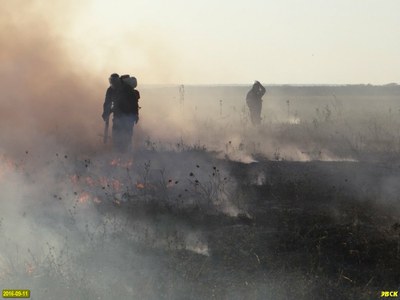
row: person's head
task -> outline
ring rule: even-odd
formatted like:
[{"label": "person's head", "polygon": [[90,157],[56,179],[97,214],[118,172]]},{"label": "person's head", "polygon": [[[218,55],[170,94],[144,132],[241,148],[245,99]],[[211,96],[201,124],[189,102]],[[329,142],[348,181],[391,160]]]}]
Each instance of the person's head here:
[{"label": "person's head", "polygon": [[114,74],[111,74],[109,78],[109,82],[112,88],[116,88],[120,86],[121,85],[120,76],[116,73],[112,73]]},{"label": "person's head", "polygon": [[254,90],[258,89],[260,84],[259,81],[255,81],[252,87],[252,90]]}]

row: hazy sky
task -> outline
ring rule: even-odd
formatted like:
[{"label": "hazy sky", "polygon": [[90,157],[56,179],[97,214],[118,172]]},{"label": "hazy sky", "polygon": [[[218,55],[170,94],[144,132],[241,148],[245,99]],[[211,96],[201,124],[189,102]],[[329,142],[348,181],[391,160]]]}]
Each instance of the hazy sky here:
[{"label": "hazy sky", "polygon": [[[107,76],[112,72],[129,73],[137,76],[141,83],[170,83],[205,84],[250,83],[255,79],[267,83],[330,83],[334,84],[349,83],[364,83],[381,84],[400,81],[400,0],[250,0],[204,0],[200,1],[168,0],[139,0],[47,1],[37,1],[37,11],[57,28],[66,48],[73,60],[85,68]],[[60,2],[64,5],[53,4]]]}]

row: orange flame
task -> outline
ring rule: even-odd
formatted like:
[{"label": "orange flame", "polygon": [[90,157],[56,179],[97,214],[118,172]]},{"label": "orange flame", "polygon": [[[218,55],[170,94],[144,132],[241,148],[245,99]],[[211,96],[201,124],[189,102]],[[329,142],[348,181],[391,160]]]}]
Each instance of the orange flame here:
[{"label": "orange flame", "polygon": [[88,192],[82,192],[78,197],[77,201],[80,203],[86,203],[90,200],[91,196]]},{"label": "orange flame", "polygon": [[137,183],[136,186],[137,189],[144,189],[145,187],[146,186],[142,183]]},{"label": "orange flame", "polygon": [[119,163],[119,159],[113,159],[110,163],[111,166],[118,166]]},{"label": "orange flame", "polygon": [[111,160],[110,165],[114,167],[130,168],[133,164],[133,160],[131,159],[124,162],[119,158],[117,159],[115,159]]},{"label": "orange flame", "polygon": [[88,177],[85,178],[85,181],[87,185],[92,186],[92,187],[96,185],[96,181],[92,178],[88,176]]}]

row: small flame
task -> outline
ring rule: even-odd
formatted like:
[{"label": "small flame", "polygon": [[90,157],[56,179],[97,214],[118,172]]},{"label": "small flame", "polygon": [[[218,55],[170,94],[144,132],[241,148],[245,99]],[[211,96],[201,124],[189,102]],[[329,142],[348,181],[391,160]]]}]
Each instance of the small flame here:
[{"label": "small flame", "polygon": [[85,181],[87,185],[92,186],[92,187],[96,185],[96,181],[92,178],[88,176],[88,177],[85,178]]},{"label": "small flame", "polygon": [[77,198],[77,202],[82,204],[87,203],[91,200],[95,203],[98,204],[102,202],[100,198],[96,196],[91,195],[90,193],[85,191],[86,192],[82,192]]},{"label": "small flame", "polygon": [[119,158],[117,159],[115,159],[111,160],[110,165],[114,167],[130,168],[133,164],[133,160],[131,159],[124,162]]},{"label": "small flame", "polygon": [[110,163],[111,166],[118,166],[119,163],[119,159],[113,159]]},{"label": "small flame", "polygon": [[146,186],[142,183],[137,183],[136,186],[137,189],[144,189],[145,187]]},{"label": "small flame", "polygon": [[78,197],[78,199],[77,199],[79,203],[86,203],[90,200],[91,196],[88,192],[82,192]]}]

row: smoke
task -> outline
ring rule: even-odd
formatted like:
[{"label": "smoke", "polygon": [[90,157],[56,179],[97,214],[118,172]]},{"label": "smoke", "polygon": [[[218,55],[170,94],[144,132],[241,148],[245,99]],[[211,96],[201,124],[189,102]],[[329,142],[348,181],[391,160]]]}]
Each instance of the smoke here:
[{"label": "smoke", "polygon": [[[58,1],[46,6],[40,1],[17,1],[11,3],[3,1],[0,14],[1,19],[0,40],[2,47],[0,51],[0,75],[2,79],[0,83],[0,126],[5,129],[0,132],[1,148],[8,153],[22,153],[27,150],[39,149],[37,152],[62,146],[69,152],[95,151],[100,145],[103,123],[101,119],[102,105],[107,84],[108,75],[115,72],[122,74],[129,73],[137,77],[140,91],[142,81],[155,81],[170,82],[177,66],[172,49],[157,30],[144,29],[138,30],[120,29],[125,31],[122,36],[117,34],[108,40],[106,35],[102,37],[97,35],[84,37],[73,33],[74,21],[82,18],[81,13],[88,7],[76,1]],[[146,120],[147,124],[157,120],[157,116],[153,115]],[[146,107],[147,112],[157,112],[156,107]],[[154,100],[165,103],[165,96]],[[173,122],[178,117],[175,113],[169,120]],[[146,101],[147,96],[145,92],[141,101]],[[174,112],[170,106],[167,113]]]},{"label": "smoke", "polygon": [[[101,112],[107,74],[95,75],[89,70],[80,67],[69,51],[68,41],[63,34],[76,13],[75,9],[82,7],[75,1],[69,2],[63,1],[44,5],[41,1],[2,2],[0,9],[0,114],[1,196],[0,231],[3,242],[0,248],[0,280],[4,285],[30,288],[36,297],[48,298],[45,291],[53,285],[54,291],[60,292],[60,298],[82,298],[63,285],[59,286],[63,280],[76,283],[78,287],[95,294],[97,286],[111,286],[112,291],[120,290],[119,284],[111,279],[127,275],[121,295],[132,294],[128,281],[139,285],[140,276],[133,279],[129,270],[112,269],[113,264],[91,265],[92,262],[113,260],[120,267],[128,256],[133,264],[143,264],[143,256],[132,254],[129,245],[123,245],[109,239],[116,234],[126,233],[119,217],[99,215],[93,206],[94,200],[105,201],[105,193],[101,186],[88,190],[87,184],[75,185],[70,176],[85,174],[86,169],[77,157],[93,158],[94,152],[99,150],[101,137],[97,136],[102,127]],[[143,277],[155,275],[157,269],[153,262],[146,260]],[[97,173],[96,180],[102,174],[107,179],[111,156],[99,157],[105,165],[103,173]],[[194,236],[188,231],[190,247],[199,252],[207,252],[206,247],[196,245]],[[97,259],[90,260],[90,252],[99,240],[106,245],[97,252]],[[152,224],[142,225],[146,230],[138,230],[138,241],[145,238],[139,234],[151,229]],[[97,276],[86,276],[86,271],[102,275]],[[101,193],[102,199],[96,198],[96,193]],[[52,275],[59,279],[53,282]],[[134,236],[135,230],[128,233]],[[153,237],[159,239],[159,233]]]},{"label": "smoke", "polygon": [[[210,161],[195,154],[170,156],[157,153],[140,155],[131,163],[124,160],[110,161],[113,155],[104,154],[81,160],[62,155],[56,155],[52,158],[42,159],[38,155],[27,152],[24,159],[16,160],[2,156],[0,162],[0,186],[1,192],[0,236],[4,242],[0,247],[0,282],[5,286],[18,285],[30,289],[36,297],[46,298],[46,289],[59,295],[58,299],[82,299],[76,293],[86,292],[94,297],[100,296],[108,298],[117,291],[124,297],[150,298],[159,296],[158,286],[168,284],[164,276],[171,276],[171,261],[182,263],[176,256],[168,255],[169,251],[180,251],[196,259],[210,256],[206,234],[201,230],[188,224],[185,220],[176,219],[173,215],[143,212],[139,207],[153,203],[157,207],[166,203],[168,207],[177,205],[182,209],[199,205],[212,208],[213,195],[203,190],[209,187],[212,172],[221,172],[220,176],[227,176],[224,171],[213,168]],[[233,208],[224,197],[220,202],[221,210],[226,211]],[[182,279],[175,278],[172,285],[181,284],[182,293],[188,292]],[[127,192],[136,205],[130,208],[124,203]],[[168,293],[172,296],[179,292],[168,287]],[[147,170],[142,166],[152,163]],[[146,288],[141,287],[141,282],[146,284]],[[178,159],[182,165],[176,167]],[[135,190],[135,184],[142,186]],[[109,293],[103,289],[108,286]],[[161,277],[154,281],[149,279]],[[160,256],[159,251],[166,254]]]},{"label": "smoke", "polygon": [[[122,299],[127,296],[141,298],[151,295],[151,291],[156,291],[159,283],[149,279],[158,277],[168,257],[161,257],[156,260],[139,252],[140,248],[165,250],[169,248],[192,252],[196,257],[210,255],[206,239],[201,232],[169,220],[154,221],[145,216],[138,220],[108,213],[99,214],[95,206],[97,200],[106,205],[119,205],[123,200],[124,191],[116,190],[122,185],[142,182],[140,172],[147,157],[142,157],[135,162],[135,171],[128,177],[124,167],[114,172],[109,164],[114,154],[100,154],[102,121],[100,117],[105,89],[104,73],[99,77],[77,65],[62,34],[61,22],[53,22],[49,16],[56,15],[56,11],[63,11],[64,21],[75,14],[66,3],[44,8],[38,0],[28,4],[20,2],[20,9],[16,11],[14,5],[2,3],[0,40],[3,46],[0,50],[0,117],[1,193],[0,234],[5,243],[0,246],[0,282],[6,286],[16,286],[31,289],[35,297],[46,298],[46,290],[57,292],[60,299],[78,299],[82,297],[67,287],[72,284],[74,289],[107,298],[111,295],[99,295],[100,287],[108,286],[111,292],[120,291]],[[171,188],[170,197],[178,197],[192,166],[193,158],[187,160],[188,168],[172,168],[181,158],[161,159],[158,165],[154,158],[152,168],[171,170],[170,178],[179,178],[180,188]],[[145,90],[142,95],[144,111],[142,121],[145,125],[138,127],[137,135],[154,136],[162,123],[157,123],[157,109],[151,110],[153,115],[146,117],[147,96]],[[202,184],[213,171],[209,161],[195,160],[207,174],[195,174]],[[165,137],[172,142],[176,136],[171,132],[163,131]],[[229,206],[225,200],[223,210],[229,210]],[[161,272],[164,277],[170,276],[169,272]],[[175,290],[170,288],[169,294],[174,296]],[[164,200],[164,194],[160,194],[160,200]],[[156,299],[160,293],[153,292]],[[161,284],[166,284],[164,280],[160,279]]]},{"label": "smoke", "polygon": [[2,2],[0,16],[1,20],[0,39],[2,46],[0,50],[0,75],[2,79],[0,83],[1,99],[0,106],[1,148],[10,153],[37,148],[46,149],[51,144],[57,143],[77,147],[88,147],[94,144],[96,139],[93,133],[101,112],[97,103],[103,96],[97,80],[85,70],[81,70],[74,62],[67,51],[65,46],[66,42],[60,34],[60,26],[50,17],[56,15],[63,15],[57,19],[60,23],[72,16],[71,8],[74,3],[61,3],[44,6],[38,1],[16,1],[20,3]]},{"label": "smoke", "polygon": [[[213,250],[208,244],[207,233],[201,227],[189,226],[193,220],[179,222],[175,216],[159,217],[150,212],[116,210],[128,197],[149,206],[164,203],[167,211],[174,205],[189,209],[211,207],[214,211],[203,210],[204,214],[222,213],[235,217],[242,211],[231,202],[237,183],[218,161],[205,154],[204,149],[216,152],[220,158],[248,163],[255,162],[259,153],[273,160],[349,160],[355,152],[343,151],[342,137],[332,133],[332,127],[344,133],[348,128],[338,126],[327,112],[314,123],[303,123],[304,116],[295,116],[296,105],[292,101],[287,113],[283,95],[264,96],[264,125],[257,129],[249,124],[244,99],[248,87],[222,88],[210,87],[204,88],[186,87],[183,99],[177,86],[162,87],[141,86],[141,74],[152,68],[155,80],[169,81],[176,61],[170,51],[158,51],[157,35],[130,35],[133,41],[128,43],[127,51],[115,52],[127,59],[136,42],[142,45],[137,55],[144,61],[132,75],[137,76],[142,97],[139,125],[135,127],[135,152],[129,157],[119,157],[102,149],[101,135],[103,123],[100,117],[108,73],[128,73],[121,64],[110,64],[103,68],[107,73],[95,74],[91,68],[81,68],[78,49],[72,52],[70,42],[63,33],[83,7],[76,1],[59,1],[44,5],[41,1],[3,1],[0,8],[0,142],[0,232],[6,243],[0,244],[0,282],[33,289],[37,295],[46,295],[45,287],[51,288],[51,275],[61,280],[52,289],[63,293],[66,299],[80,299],[61,283],[66,282],[94,295],[108,286],[111,294],[99,296],[111,298],[119,290],[122,298],[157,298],[164,293],[171,298],[179,294],[196,293],[196,282]],[[397,177],[382,180],[382,197],[395,198]],[[252,184],[263,186],[271,180],[272,174],[256,172]],[[195,273],[182,280],[180,269],[196,269]],[[190,150],[186,152],[162,153],[163,149]],[[110,58],[120,45],[109,46]],[[352,188],[357,191],[361,184],[357,180]],[[366,184],[374,181],[371,175]]]}]

